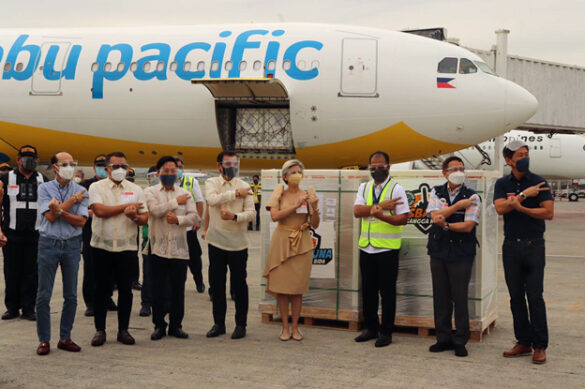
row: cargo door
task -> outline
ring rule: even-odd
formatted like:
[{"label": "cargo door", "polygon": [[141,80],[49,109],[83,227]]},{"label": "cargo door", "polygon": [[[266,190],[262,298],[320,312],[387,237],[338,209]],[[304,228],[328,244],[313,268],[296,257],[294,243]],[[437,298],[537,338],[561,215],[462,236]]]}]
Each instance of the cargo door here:
[{"label": "cargo door", "polygon": [[376,39],[360,38],[346,38],[342,40],[341,83],[339,96],[377,97],[377,73],[378,51],[378,43]]},{"label": "cargo door", "polygon": [[62,95],[61,87],[62,73],[65,68],[65,63],[72,43],[67,42],[46,42],[41,45],[40,53],[37,59],[37,66],[32,78],[31,89],[30,95]]}]

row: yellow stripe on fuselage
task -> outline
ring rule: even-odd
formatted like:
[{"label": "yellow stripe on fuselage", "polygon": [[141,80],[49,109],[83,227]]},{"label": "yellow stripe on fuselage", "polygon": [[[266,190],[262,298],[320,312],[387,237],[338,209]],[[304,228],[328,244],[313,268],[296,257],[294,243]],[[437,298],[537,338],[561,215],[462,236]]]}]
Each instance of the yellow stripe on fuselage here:
[{"label": "yellow stripe on fuselage", "polygon": [[[41,161],[49,161],[51,156],[58,151],[67,151],[83,165],[92,165],[94,157],[99,154],[106,154],[113,151],[122,151],[126,154],[129,164],[136,167],[148,167],[155,164],[159,157],[166,155],[181,155],[187,167],[207,169],[215,168],[217,155],[221,148],[153,144],[78,134],[0,121],[0,137],[17,148],[27,143],[37,147]],[[446,143],[421,135],[404,123],[400,122],[384,129],[352,139],[321,145],[307,147],[296,150],[297,157],[309,168],[336,168],[353,165],[367,166],[369,154],[377,150],[386,151],[390,156],[392,163],[404,162],[455,151],[470,146],[463,144]],[[280,159],[264,159],[242,158],[242,170],[258,170],[268,168],[279,168],[284,161]],[[0,152],[7,154],[14,163],[17,152],[0,139]]]}]

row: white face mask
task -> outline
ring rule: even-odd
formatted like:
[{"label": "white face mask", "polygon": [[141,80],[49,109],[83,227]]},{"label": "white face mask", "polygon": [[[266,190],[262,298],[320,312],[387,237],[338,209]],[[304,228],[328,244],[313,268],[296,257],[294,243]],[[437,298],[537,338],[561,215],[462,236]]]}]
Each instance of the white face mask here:
[{"label": "white face mask", "polygon": [[81,182],[81,178],[76,176],[76,177],[73,178],[73,181],[78,184]]},{"label": "white face mask", "polygon": [[452,173],[448,176],[448,181],[454,185],[457,186],[462,185],[465,179],[465,173],[463,172],[457,171]]},{"label": "white face mask", "polygon": [[75,169],[73,166],[64,166],[59,168],[59,175],[63,180],[70,181],[74,177]]},{"label": "white face mask", "polygon": [[126,170],[122,168],[118,168],[118,169],[112,171],[111,173],[111,177],[114,181],[119,182],[123,181],[126,178],[127,172]]}]

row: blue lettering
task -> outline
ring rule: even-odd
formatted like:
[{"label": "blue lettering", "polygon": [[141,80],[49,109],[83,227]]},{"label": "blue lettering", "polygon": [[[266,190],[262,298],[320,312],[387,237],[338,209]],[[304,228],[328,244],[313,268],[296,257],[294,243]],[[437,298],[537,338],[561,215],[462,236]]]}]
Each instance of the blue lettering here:
[{"label": "blue lettering", "polygon": [[[22,81],[31,78],[38,64],[40,53],[40,47],[37,45],[29,45],[23,46],[29,35],[22,34],[18,37],[7,55],[6,62],[11,64],[10,70],[4,73],[2,79],[9,79],[13,78],[16,80]],[[15,70],[19,53],[25,51],[29,52],[29,59],[25,69],[19,72]]]},{"label": "blue lettering", "polygon": [[68,80],[73,80],[75,77],[76,70],[79,58],[82,48],[80,45],[73,45],[69,53],[69,55],[65,69],[62,72],[62,77]]},{"label": "blue lettering", "polygon": [[[274,61],[276,63],[280,46],[279,42],[274,41],[270,41],[267,48],[266,55],[264,63],[265,72],[264,77],[270,77],[268,76],[274,77],[276,72],[276,66],[274,70],[269,70],[268,64],[270,61]],[[283,30],[276,30],[272,32],[272,36],[278,37],[283,35],[286,32]]]},{"label": "blue lettering", "polygon": [[260,48],[260,42],[248,42],[248,38],[253,35],[265,35],[269,32],[266,30],[251,30],[241,33],[236,39],[232,52],[231,59],[233,66],[228,75],[229,78],[236,78],[240,77],[240,73],[239,64],[242,61],[244,52],[247,48],[248,49]]},{"label": "blue lettering", "polygon": [[1,46],[0,47],[0,62],[2,60],[3,52],[3,50]]},{"label": "blue lettering", "polygon": [[220,78],[222,69],[224,56],[226,48],[226,44],[222,42],[218,42],[215,46],[212,56],[212,64],[217,61],[218,65],[214,71],[211,67],[210,69],[209,78]]},{"label": "blue lettering", "polygon": [[312,48],[320,51],[323,46],[322,42],[314,41],[301,41],[293,44],[287,49],[284,55],[284,61],[290,61],[291,65],[290,69],[285,71],[289,77],[299,80],[309,80],[314,78],[318,76],[319,72],[317,68],[313,68],[305,71],[298,68],[296,62],[296,58],[299,52],[303,49],[308,48]]},{"label": "blue lettering", "polygon": [[[134,74],[136,79],[144,81],[149,80],[156,77],[159,80],[167,80],[166,68],[170,55],[170,47],[168,44],[160,43],[151,43],[141,47],[142,52],[153,49],[159,51],[159,55],[154,55],[146,56],[138,60],[137,61],[137,68]],[[153,71],[149,72],[144,71],[144,64],[152,61],[156,61],[155,68]],[[156,67],[159,62],[166,64],[162,70],[157,70]]]},{"label": "blue lettering", "polygon": [[[129,44],[121,43],[111,46],[106,44],[102,45],[98,54],[96,61],[98,65],[93,77],[92,98],[99,99],[103,99],[103,87],[104,79],[110,81],[116,81],[122,78],[127,72],[132,61],[133,50]],[[125,65],[123,69],[119,71],[118,70],[108,71],[104,70],[109,54],[115,50],[119,51],[121,55],[121,60]]]},{"label": "blue lettering", "polygon": [[191,43],[184,46],[178,51],[175,57],[175,61],[177,62],[177,68],[176,73],[178,77],[184,80],[188,81],[194,78],[203,78],[205,73],[204,70],[198,71],[185,71],[184,66],[187,56],[191,51],[199,49],[207,52],[211,48],[210,44],[202,42],[194,42],[196,43]]},{"label": "blue lettering", "polygon": [[81,46],[75,45],[71,48],[65,69],[60,72],[55,71],[55,64],[60,47],[56,45],[52,45],[47,53],[43,67],[43,75],[47,80],[56,81],[63,77],[70,80],[74,79],[78,60],[81,50]]}]

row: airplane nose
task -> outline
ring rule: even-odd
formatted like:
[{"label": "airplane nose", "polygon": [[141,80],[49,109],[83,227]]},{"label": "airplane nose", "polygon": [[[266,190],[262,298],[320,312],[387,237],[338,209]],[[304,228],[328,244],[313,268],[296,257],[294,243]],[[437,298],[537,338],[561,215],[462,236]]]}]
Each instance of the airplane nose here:
[{"label": "airplane nose", "polygon": [[537,112],[538,106],[538,101],[532,94],[522,87],[512,82],[507,82],[506,89],[506,105],[505,126],[507,131],[514,129],[527,121]]}]

